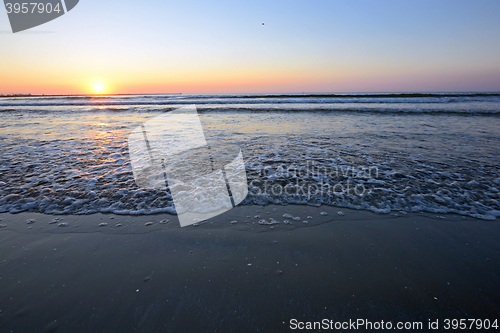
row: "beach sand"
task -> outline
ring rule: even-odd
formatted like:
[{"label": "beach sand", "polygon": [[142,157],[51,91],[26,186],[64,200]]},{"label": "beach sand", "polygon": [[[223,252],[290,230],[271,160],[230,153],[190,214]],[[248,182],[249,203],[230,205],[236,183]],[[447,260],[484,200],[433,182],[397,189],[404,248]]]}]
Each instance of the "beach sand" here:
[{"label": "beach sand", "polygon": [[[364,319],[375,321],[421,321],[427,328],[428,320],[462,318],[498,319],[500,308],[500,222],[471,219],[456,215],[416,214],[379,215],[369,212],[327,207],[291,206],[240,206],[197,226],[180,227],[177,218],[171,215],[127,216],[97,214],[80,216],[71,215],[55,216],[32,213],[0,214],[0,332],[290,332],[290,320],[306,321]],[[281,223],[272,225],[259,225],[259,220],[272,218]],[[284,218],[283,213],[301,217],[300,221]],[[56,216],[63,219],[51,224]],[[165,224],[158,223],[164,219],[170,220]]]}]

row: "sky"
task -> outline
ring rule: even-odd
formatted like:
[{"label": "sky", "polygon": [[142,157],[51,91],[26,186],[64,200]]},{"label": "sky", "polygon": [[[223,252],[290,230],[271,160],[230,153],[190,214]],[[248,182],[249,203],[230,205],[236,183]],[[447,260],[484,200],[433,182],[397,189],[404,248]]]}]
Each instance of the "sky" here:
[{"label": "sky", "polygon": [[114,0],[81,0],[73,10],[46,24],[16,34],[12,34],[6,10],[0,8],[0,94],[17,93],[46,94],[97,94],[101,84],[101,93],[180,93],[189,94],[319,92],[500,91],[500,0],[422,0],[414,1],[392,0],[297,1],[285,0],[218,1]]}]

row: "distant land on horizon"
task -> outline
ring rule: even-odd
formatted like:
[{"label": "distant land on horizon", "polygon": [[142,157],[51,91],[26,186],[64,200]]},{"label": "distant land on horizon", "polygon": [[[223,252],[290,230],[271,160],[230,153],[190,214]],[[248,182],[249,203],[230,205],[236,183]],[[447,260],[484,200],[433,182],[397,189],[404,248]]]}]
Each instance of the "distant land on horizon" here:
[{"label": "distant land on horizon", "polygon": [[183,93],[134,93],[112,94],[33,94],[27,93],[29,94],[0,94],[0,98],[5,97],[57,97],[74,96],[78,97],[79,96],[99,97],[102,96],[116,96],[139,95],[180,95]]}]

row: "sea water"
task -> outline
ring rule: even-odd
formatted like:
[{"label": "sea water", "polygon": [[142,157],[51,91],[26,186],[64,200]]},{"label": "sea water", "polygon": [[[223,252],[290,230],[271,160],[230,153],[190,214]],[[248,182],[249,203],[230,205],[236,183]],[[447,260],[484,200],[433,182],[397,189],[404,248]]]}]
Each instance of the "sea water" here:
[{"label": "sea water", "polygon": [[396,94],[187,95],[155,95],[4,97],[0,99],[0,212],[16,212],[30,211],[51,214],[89,214],[98,212],[135,215],[165,212],[176,213],[169,190],[138,187],[134,180],[128,149],[128,136],[138,126],[162,114],[186,105],[196,105],[208,143],[216,145],[226,143],[239,146],[244,158],[249,190],[243,205],[298,204],[318,206],[323,205],[369,210],[377,213],[412,212],[455,213],[485,219],[495,219],[500,213],[500,93],[469,93],[411,94]]}]

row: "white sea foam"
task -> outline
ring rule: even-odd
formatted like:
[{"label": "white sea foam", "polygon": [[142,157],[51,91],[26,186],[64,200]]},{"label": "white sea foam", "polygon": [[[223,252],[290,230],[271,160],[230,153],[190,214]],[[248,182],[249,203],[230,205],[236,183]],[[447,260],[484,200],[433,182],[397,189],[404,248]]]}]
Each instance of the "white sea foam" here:
[{"label": "white sea foam", "polygon": [[[208,142],[229,142],[242,148],[250,192],[241,204],[303,204],[317,206],[325,205],[368,210],[379,213],[412,212],[455,213],[485,219],[494,219],[499,216],[500,154],[499,117],[480,113],[494,114],[499,108],[500,96],[424,96],[409,103],[396,96],[381,99],[377,97],[308,98],[292,97],[251,99],[241,96],[233,98],[199,96],[180,99],[173,96],[125,98],[104,98],[99,101],[82,98],[9,99],[0,100],[0,109],[11,110],[0,113],[0,212],[34,211],[50,214],[88,214],[100,212],[133,215],[176,212],[169,190],[138,187],[134,180],[127,145],[127,137],[133,129],[164,111],[184,104],[201,103],[201,119]],[[203,213],[212,203],[210,198],[200,197],[192,208]],[[390,113],[390,117],[377,113],[323,113],[310,110],[371,111]],[[196,183],[186,184],[191,194],[196,194]],[[329,192],[317,190],[327,185],[336,190]],[[480,116],[464,118],[461,113],[476,113]],[[397,115],[399,110],[416,114],[411,116]],[[276,112],[241,112],[237,110],[270,111]]]}]

